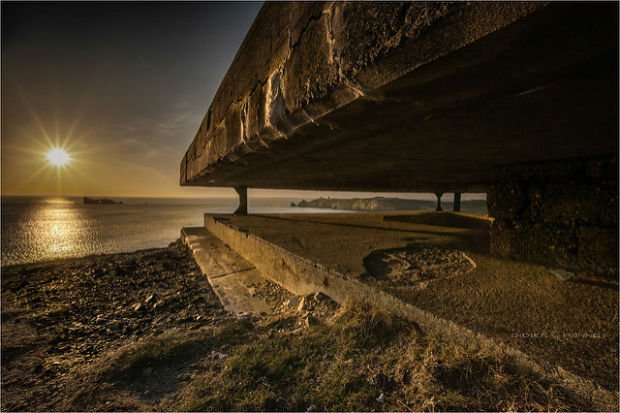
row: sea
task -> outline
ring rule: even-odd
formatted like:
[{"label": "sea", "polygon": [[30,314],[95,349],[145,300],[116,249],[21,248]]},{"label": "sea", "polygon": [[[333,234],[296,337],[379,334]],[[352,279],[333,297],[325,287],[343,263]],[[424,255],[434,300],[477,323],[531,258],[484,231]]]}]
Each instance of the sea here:
[{"label": "sea", "polygon": [[[113,198],[123,204],[97,205],[86,205],[79,197],[29,197],[3,196],[1,204],[1,266],[36,262],[62,258],[131,251],[150,248],[164,247],[179,238],[181,228],[188,226],[202,226],[204,213],[230,213],[237,208],[237,198],[211,198],[189,199],[154,198]],[[331,210],[291,207],[291,202],[298,203],[301,198],[249,198],[249,213],[323,213]]]}]

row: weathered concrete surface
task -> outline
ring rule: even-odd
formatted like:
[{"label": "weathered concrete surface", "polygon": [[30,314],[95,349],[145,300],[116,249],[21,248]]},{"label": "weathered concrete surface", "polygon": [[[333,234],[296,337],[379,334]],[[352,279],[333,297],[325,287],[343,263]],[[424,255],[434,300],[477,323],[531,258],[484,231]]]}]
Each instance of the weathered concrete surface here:
[{"label": "weathered concrete surface", "polygon": [[490,189],[487,197],[489,214],[495,217],[491,232],[491,251],[498,255],[559,266],[575,271],[581,270],[614,278],[618,276],[618,189],[617,182],[618,166],[616,157],[584,161],[568,161],[534,165],[520,165],[504,168],[498,175],[496,182]]},{"label": "weathered concrete surface", "polygon": [[446,192],[487,190],[497,168],[510,164],[615,154],[617,150],[618,86],[617,45],[617,4],[561,4],[507,2],[459,3],[268,3],[263,7],[235,58],[180,166],[181,185],[243,186],[269,188]]},{"label": "weathered concrete surface", "polygon": [[[438,316],[436,312],[421,308],[418,301],[425,305],[431,300],[441,307],[451,306],[451,302],[442,302],[441,293],[430,300],[409,299],[406,295],[363,280],[356,271],[345,273],[338,270],[328,261],[317,259],[316,252],[327,249],[319,247],[327,239],[342,239],[342,225],[350,224],[354,239],[345,234],[350,247],[341,253],[348,257],[356,256],[361,263],[363,257],[352,252],[362,240],[374,239],[384,246],[404,237],[410,239],[417,232],[424,237],[434,225],[418,225],[418,231],[412,230],[415,224],[401,224],[399,228],[394,227],[396,221],[387,221],[384,225],[378,224],[384,214],[352,214],[338,217],[314,215],[310,217],[297,215],[259,216],[205,216],[205,227],[224,242],[254,264],[274,281],[297,294],[307,294],[320,291],[341,302],[348,300],[366,300],[416,322],[426,334],[434,335],[472,347],[502,346],[518,358],[524,367],[543,370],[560,377],[572,389],[593,398],[603,409],[617,406],[617,394],[602,389],[592,382],[555,366],[573,356],[583,357],[574,350],[558,347],[551,335],[544,340],[531,339],[534,345],[521,352],[518,340],[510,341],[510,335],[498,335],[502,328],[502,324],[491,324],[491,328],[472,328],[471,323],[459,317],[461,315],[473,317],[471,313],[458,308]],[[579,372],[590,379],[600,380],[601,375],[609,379],[598,381],[613,389],[617,384],[617,353],[614,339],[607,337],[605,343],[612,343],[603,349],[604,358],[616,366],[601,362],[594,368],[587,366]],[[476,292],[471,287],[484,288],[484,280],[478,276],[469,281],[469,286],[460,284],[460,279],[467,284],[469,276],[438,280],[440,285],[450,289],[450,283],[457,282],[458,286],[451,289],[461,291],[461,305],[472,306],[462,299]],[[528,303],[508,296],[497,298],[503,308],[510,302],[514,302],[510,318],[531,316]],[[522,269],[517,271],[512,290],[527,278],[528,283],[541,282],[537,274],[529,275]],[[441,242],[441,233],[449,234],[454,233],[455,228],[437,227],[436,242]],[[602,317],[610,325],[614,309],[617,318],[617,296],[615,296],[616,306],[611,306],[611,312]],[[575,325],[546,325],[550,333],[554,329],[575,328]],[[549,355],[531,350],[536,347],[549,346]],[[545,290],[552,291],[562,288],[559,281],[553,286],[545,285]],[[491,297],[498,293],[494,282],[489,291]],[[475,301],[488,299],[485,295],[475,294]],[[297,241],[285,239],[292,233],[296,236]],[[510,278],[513,274],[499,273],[499,277]],[[377,232],[392,233],[381,237],[375,237]],[[516,288],[528,292],[532,285]],[[386,214],[387,217],[397,218],[403,214]],[[544,296],[539,296],[539,304],[545,305]],[[559,308],[556,312],[561,317],[565,310]],[[429,285],[423,291],[431,291],[435,285]],[[459,301],[453,293],[449,301]],[[611,330],[617,339],[617,326]],[[541,324],[537,323],[526,331],[533,334],[531,329]],[[288,231],[282,231],[282,225],[288,226]],[[542,282],[548,285],[553,277]],[[544,316],[544,309],[535,313]],[[565,290],[570,288],[570,284],[563,284]],[[608,296],[614,299],[614,294],[610,292]],[[447,216],[441,213],[441,221]],[[554,318],[547,321],[562,321]],[[358,225],[365,221],[365,227]],[[315,242],[311,248],[308,242]]]},{"label": "weathered concrete surface", "polygon": [[248,262],[202,227],[195,228],[182,228],[181,233],[181,241],[191,250],[195,260],[210,284],[225,309],[230,312],[236,314],[250,313],[257,314],[270,314],[272,310],[268,303],[260,297],[252,294],[253,286],[264,281],[263,277],[253,264]]}]

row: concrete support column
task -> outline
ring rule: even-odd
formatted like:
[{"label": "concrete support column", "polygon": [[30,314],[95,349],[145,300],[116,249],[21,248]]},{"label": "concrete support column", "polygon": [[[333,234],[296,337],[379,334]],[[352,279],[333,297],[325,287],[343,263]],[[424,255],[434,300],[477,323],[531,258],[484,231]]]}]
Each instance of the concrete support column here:
[{"label": "concrete support column", "polygon": [[435,194],[437,198],[437,202],[436,211],[440,212],[443,211],[441,203],[441,198],[443,194],[443,192],[436,192]]},{"label": "concrete support column", "polygon": [[237,193],[239,197],[239,204],[238,208],[234,212],[235,215],[248,215],[248,207],[247,186],[235,186],[234,188]]},{"label": "concrete support column", "polygon": [[455,212],[460,212],[461,208],[461,194],[460,192],[456,192],[454,193],[453,210]]},{"label": "concrete support column", "polygon": [[528,164],[505,168],[498,173],[497,179],[487,193],[488,214],[494,218],[490,235],[491,252],[497,255],[536,262],[553,267],[616,278],[618,273],[618,202],[617,159],[576,160],[552,163]]}]

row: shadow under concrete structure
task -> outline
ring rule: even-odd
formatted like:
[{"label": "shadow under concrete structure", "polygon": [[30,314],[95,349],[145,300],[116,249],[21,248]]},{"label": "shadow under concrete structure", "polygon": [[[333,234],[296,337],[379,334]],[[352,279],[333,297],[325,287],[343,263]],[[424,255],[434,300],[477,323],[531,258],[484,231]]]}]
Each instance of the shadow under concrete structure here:
[{"label": "shadow under concrete structure", "polygon": [[[268,3],[262,8],[240,48],[180,165],[180,185],[229,186],[244,188],[425,192],[489,192],[489,214],[497,219],[491,233],[493,253],[617,277],[617,238],[618,68],[618,4],[492,2],[474,3],[318,3]],[[554,193],[552,199],[546,199],[544,192]]]}]

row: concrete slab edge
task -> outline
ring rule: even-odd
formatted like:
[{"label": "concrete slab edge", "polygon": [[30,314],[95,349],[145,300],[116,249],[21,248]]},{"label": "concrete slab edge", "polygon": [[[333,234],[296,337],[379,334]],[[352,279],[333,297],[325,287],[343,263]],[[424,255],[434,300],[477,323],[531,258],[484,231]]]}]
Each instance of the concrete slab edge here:
[{"label": "concrete slab edge", "polygon": [[599,411],[616,411],[619,406],[619,393],[605,389],[592,381],[576,375],[562,368],[534,358],[502,342],[493,339],[448,320],[436,316],[385,292],[339,273],[320,264],[300,256],[231,224],[223,217],[205,214],[205,228],[247,260],[253,264],[266,276],[283,287],[296,294],[301,295],[322,292],[341,303],[350,300],[373,303],[400,317],[415,322],[424,331],[449,342],[454,342],[472,349],[491,348],[500,348],[515,359],[520,366],[536,373],[551,376],[576,393],[592,401],[592,405]]},{"label": "concrete slab edge", "polygon": [[[258,270],[235,252],[231,251],[238,259],[232,258],[236,261],[243,261],[242,268],[232,271],[222,266],[221,257],[222,249],[229,249],[219,239],[211,234],[204,227],[198,228],[181,228],[181,242],[189,248],[195,261],[208,281],[212,289],[217,296],[224,309],[230,313],[238,315],[247,313],[260,314],[270,314],[272,310],[269,304],[262,298],[249,294],[249,283],[265,279]],[[195,230],[200,230],[201,234]]]}]

